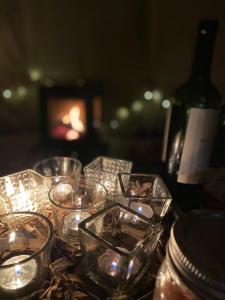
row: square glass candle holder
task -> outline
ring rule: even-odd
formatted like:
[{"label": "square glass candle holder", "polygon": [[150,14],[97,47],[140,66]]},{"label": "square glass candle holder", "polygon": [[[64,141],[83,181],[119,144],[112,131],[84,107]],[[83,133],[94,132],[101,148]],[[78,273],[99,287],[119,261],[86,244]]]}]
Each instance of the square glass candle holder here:
[{"label": "square glass candle holder", "polygon": [[1,242],[0,253],[0,299],[21,299],[20,297],[26,297],[34,292],[40,287],[48,273],[48,268],[50,263],[51,251],[53,236],[53,227],[50,221],[41,214],[29,212],[17,212],[6,214],[0,216],[0,238]]},{"label": "square glass candle holder", "polygon": [[83,261],[87,270],[88,276],[98,284],[104,287],[113,294],[120,294],[127,293],[130,288],[137,282],[151,265],[151,257],[156,247],[162,231],[161,224],[154,224],[148,219],[136,213],[128,208],[117,203],[109,206],[92,216],[83,221],[79,224],[79,228]]},{"label": "square glass candle holder", "polygon": [[109,199],[112,199],[116,197],[120,191],[120,190],[118,182],[118,173],[123,172],[131,172],[132,166],[132,162],[130,161],[123,160],[106,157],[98,157],[92,161],[87,165],[84,168],[84,172],[86,180],[88,181],[89,179],[97,182],[105,186],[106,190],[107,190]]},{"label": "square glass candle holder", "polygon": [[157,220],[163,218],[167,211],[169,207],[172,200],[171,195],[162,179],[157,175],[153,174],[149,174],[119,173],[118,176],[121,189],[122,195],[119,202],[140,214],[141,214],[148,218],[152,218]]},{"label": "square glass candle holder", "polygon": [[40,212],[47,215],[48,208],[50,211],[50,206],[48,200],[48,188],[43,177],[34,171],[29,169],[23,171],[5,176],[0,178],[0,214],[11,212],[22,211],[27,211]]},{"label": "square glass candle holder", "polygon": [[57,183],[61,181],[70,180],[72,181],[75,189],[78,186],[79,182],[82,165],[80,161],[74,158],[69,157],[65,157],[55,156],[56,157],[52,157],[39,161],[33,165],[33,169],[38,173],[44,177],[48,185],[50,186]]},{"label": "square glass candle holder", "polygon": [[79,239],[78,225],[81,221],[94,214],[105,206],[106,201],[107,197],[107,193],[104,187],[100,184],[90,181],[89,180],[87,184],[83,178],[82,178],[77,189],[74,189],[70,182],[61,182],[55,185],[50,189],[49,194],[53,216],[58,235],[63,241],[67,242]]}]

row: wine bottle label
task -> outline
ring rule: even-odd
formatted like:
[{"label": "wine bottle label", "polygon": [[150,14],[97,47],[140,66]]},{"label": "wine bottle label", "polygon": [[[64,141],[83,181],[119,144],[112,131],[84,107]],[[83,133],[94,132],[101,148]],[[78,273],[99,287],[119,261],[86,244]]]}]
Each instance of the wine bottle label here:
[{"label": "wine bottle label", "polygon": [[211,109],[191,108],[185,136],[184,144],[177,180],[179,183],[194,184],[200,183],[202,180],[202,175],[209,163],[210,155],[213,143],[214,138],[216,133],[219,116],[219,110],[215,109]]}]

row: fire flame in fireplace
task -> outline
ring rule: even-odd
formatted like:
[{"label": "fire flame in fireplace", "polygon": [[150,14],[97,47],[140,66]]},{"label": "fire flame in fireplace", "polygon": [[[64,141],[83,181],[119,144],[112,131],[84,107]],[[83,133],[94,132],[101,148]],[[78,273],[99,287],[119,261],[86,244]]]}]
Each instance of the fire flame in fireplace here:
[{"label": "fire flame in fireplace", "polygon": [[81,133],[83,133],[85,129],[83,124],[80,118],[80,108],[77,106],[75,106],[71,108],[68,114],[64,115],[63,119],[62,117],[62,122],[66,125],[70,125],[71,127],[66,134],[66,139],[69,140],[79,139]]},{"label": "fire flame in fireplace", "polygon": [[[62,105],[63,102],[52,102],[53,103],[50,107],[49,111],[51,112],[50,116],[51,124],[51,136],[58,139],[71,140],[69,141],[78,139],[85,134],[86,130],[86,108],[83,100],[77,100],[76,103],[70,103],[73,101],[69,100]],[[57,105],[55,107],[55,103],[59,104]]]}]

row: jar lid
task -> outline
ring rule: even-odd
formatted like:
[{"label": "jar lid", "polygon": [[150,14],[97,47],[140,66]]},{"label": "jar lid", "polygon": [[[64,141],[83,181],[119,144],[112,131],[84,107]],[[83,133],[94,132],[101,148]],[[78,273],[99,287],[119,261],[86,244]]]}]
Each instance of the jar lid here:
[{"label": "jar lid", "polygon": [[183,282],[198,296],[204,299],[225,299],[225,213],[219,211],[205,210],[199,210],[187,213],[181,216],[174,224],[171,230],[171,235],[168,246],[167,256],[172,268]]}]

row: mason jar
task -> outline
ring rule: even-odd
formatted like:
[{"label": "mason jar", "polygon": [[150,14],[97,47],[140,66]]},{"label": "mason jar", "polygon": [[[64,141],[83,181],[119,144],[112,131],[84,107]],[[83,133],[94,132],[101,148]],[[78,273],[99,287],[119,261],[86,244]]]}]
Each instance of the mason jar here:
[{"label": "mason jar", "polygon": [[200,210],[187,213],[180,217],[173,225],[169,241],[167,245],[166,254],[165,258],[158,272],[154,292],[153,300],[225,300],[225,212],[206,210]]}]

